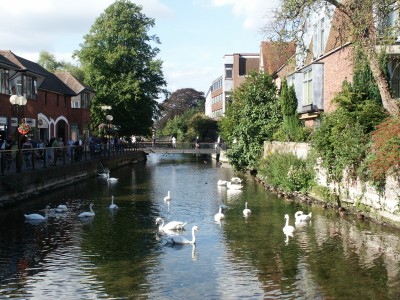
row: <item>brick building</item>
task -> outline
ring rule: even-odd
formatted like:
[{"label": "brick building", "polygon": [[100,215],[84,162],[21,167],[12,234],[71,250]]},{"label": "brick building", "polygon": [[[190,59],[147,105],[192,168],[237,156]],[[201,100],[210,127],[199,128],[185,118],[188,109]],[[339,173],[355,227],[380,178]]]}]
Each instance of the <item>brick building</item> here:
[{"label": "brick building", "polygon": [[[36,140],[45,140],[54,137],[63,138],[64,142],[71,138],[75,139],[82,138],[89,134],[90,113],[89,109],[91,100],[94,96],[94,91],[80,83],[73,76],[64,74],[56,74],[49,72],[38,64],[18,56],[10,51],[0,50],[0,131],[1,139],[9,135],[16,138],[17,134],[18,119],[26,122],[30,127],[29,136]],[[11,95],[24,96],[27,100],[26,105],[22,106],[13,105],[9,102]]]}]

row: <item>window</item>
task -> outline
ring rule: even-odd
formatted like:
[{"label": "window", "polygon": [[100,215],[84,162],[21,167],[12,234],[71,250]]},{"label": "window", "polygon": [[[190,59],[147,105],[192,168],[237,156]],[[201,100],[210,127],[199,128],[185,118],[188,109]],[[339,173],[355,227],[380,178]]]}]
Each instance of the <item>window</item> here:
[{"label": "window", "polygon": [[45,90],[44,95],[44,103],[47,104],[47,93]]},{"label": "window", "polygon": [[57,93],[56,100],[56,105],[59,106],[59,96]]},{"label": "window", "polygon": [[8,84],[9,71],[5,69],[0,69],[0,92],[4,94],[9,94],[9,82]]},{"label": "window", "polygon": [[232,79],[233,77],[233,64],[226,64],[225,67],[225,79]]},{"label": "window", "polygon": [[303,106],[306,105],[312,104],[313,102],[313,95],[312,76],[312,70],[310,69],[304,72],[303,89]]},{"label": "window", "polygon": [[79,100],[74,100],[73,103],[72,107],[75,108],[80,108],[80,104]]},{"label": "window", "polygon": [[84,93],[81,93],[81,104],[83,109],[89,109],[90,107],[90,93],[86,92],[82,92]]},{"label": "window", "polygon": [[23,95],[28,99],[36,99],[37,97],[37,82],[35,77],[33,77],[25,75],[20,75],[9,84],[12,86],[10,86],[12,93],[19,95]]}]

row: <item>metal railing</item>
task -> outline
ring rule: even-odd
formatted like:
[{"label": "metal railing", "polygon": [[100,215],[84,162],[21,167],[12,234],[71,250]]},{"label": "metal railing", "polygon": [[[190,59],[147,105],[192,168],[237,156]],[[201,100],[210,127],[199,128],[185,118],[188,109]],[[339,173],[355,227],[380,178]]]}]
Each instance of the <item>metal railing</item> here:
[{"label": "metal railing", "polygon": [[99,144],[76,146],[50,147],[42,148],[36,148],[20,149],[20,155],[18,149],[6,150],[0,150],[0,175],[5,175],[18,172],[22,172],[41,168],[45,168],[58,165],[63,165],[96,159],[107,159],[111,156],[122,155],[138,150],[138,145],[125,143],[127,144]]}]

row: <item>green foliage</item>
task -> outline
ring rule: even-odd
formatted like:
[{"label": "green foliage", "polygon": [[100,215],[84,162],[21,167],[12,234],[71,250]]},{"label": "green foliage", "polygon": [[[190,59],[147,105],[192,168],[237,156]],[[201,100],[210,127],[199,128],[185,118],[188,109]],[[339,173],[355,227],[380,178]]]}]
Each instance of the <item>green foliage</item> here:
[{"label": "green foliage", "polygon": [[343,171],[347,170],[351,176],[355,177],[360,174],[363,167],[362,162],[365,158],[369,149],[369,133],[382,121],[385,116],[385,112],[382,106],[379,92],[373,79],[371,71],[366,60],[359,53],[355,71],[353,85],[346,81],[343,82],[342,91],[336,95],[332,101],[338,105],[338,109],[334,112],[328,115],[322,115],[320,124],[316,129],[311,139],[311,143],[314,149],[322,160],[322,165],[328,172],[329,179],[337,181],[342,179]]},{"label": "green foliage", "polygon": [[305,130],[298,117],[297,108],[298,102],[296,97],[295,90],[293,85],[288,86],[285,78],[282,83],[281,93],[279,98],[282,112],[283,116],[283,121],[281,127],[275,132],[273,136],[275,140],[288,142],[293,141],[305,141],[307,138],[307,131]]},{"label": "green foliage", "polygon": [[203,112],[204,110],[205,100],[204,93],[195,90],[191,88],[186,88],[184,89],[180,89],[172,93],[162,104],[162,115],[160,119],[156,123],[157,130],[163,130],[169,120],[173,119],[176,116],[185,115],[188,110],[193,112],[189,115],[186,116],[190,118],[197,112]]},{"label": "green foliage", "polygon": [[53,54],[49,53],[48,51],[42,50],[39,54],[39,58],[37,62],[40,65],[48,71],[53,73],[58,69],[61,67],[62,63],[58,62]]},{"label": "green foliage", "polygon": [[294,154],[288,153],[273,153],[261,160],[258,170],[258,176],[259,176],[270,185],[281,189],[288,192],[299,191],[308,191],[313,185],[315,174],[313,168],[309,168],[306,161],[298,158]]},{"label": "green foliage", "polygon": [[365,135],[362,126],[354,118],[352,114],[339,107],[336,111],[328,115],[322,115],[321,120],[321,124],[317,127],[312,136],[311,143],[314,149],[322,159],[322,166],[328,171],[328,175],[331,180],[340,181],[343,175],[343,172],[346,168],[351,174],[355,174],[360,163],[365,156],[366,147],[365,142]]},{"label": "green foliage", "polygon": [[114,116],[113,124],[118,126],[121,135],[135,134],[140,135],[150,135],[153,121],[159,110],[158,97],[166,83],[163,77],[161,66],[162,62],[155,58],[159,52],[159,48],[153,48],[151,44],[160,42],[156,36],[149,36],[147,32],[155,25],[154,20],[145,16],[142,12],[142,7],[127,0],[117,0],[106,9],[95,21],[88,34],[84,36],[84,41],[81,45],[81,49],[73,54],[79,59],[85,74],[85,82],[96,91],[96,97],[92,100],[91,113],[93,128],[104,122],[105,112],[101,110],[101,106],[107,105],[113,108],[106,113]]},{"label": "green foliage", "polygon": [[195,113],[189,121],[188,126],[188,130],[185,135],[185,141],[191,141],[195,140],[198,135],[201,142],[213,142],[216,140],[217,130],[217,125],[216,121],[206,116],[202,113]]},{"label": "green foliage", "polygon": [[[234,91],[232,98],[232,104],[228,105],[226,111],[225,115],[219,122],[220,133],[223,139],[228,145],[230,149],[227,153],[228,158],[231,164],[237,169],[254,168],[258,162],[262,152],[264,141],[272,139],[273,134],[279,127],[282,120],[282,117],[276,95],[276,87],[270,75],[263,73],[258,74],[253,71],[246,79],[239,88]],[[235,144],[232,143],[236,140]]]}]

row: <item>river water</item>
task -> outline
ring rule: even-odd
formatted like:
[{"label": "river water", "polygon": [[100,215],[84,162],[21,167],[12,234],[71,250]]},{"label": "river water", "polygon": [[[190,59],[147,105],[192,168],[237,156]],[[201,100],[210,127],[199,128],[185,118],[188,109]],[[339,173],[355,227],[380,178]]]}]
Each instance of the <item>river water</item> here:
[{"label": "river water", "polygon": [[[220,165],[208,158],[186,155],[169,155],[150,154],[147,162],[111,171],[111,176],[119,178],[115,184],[101,178],[94,178],[52,193],[47,193],[19,207],[0,212],[0,299],[247,299],[400,299],[400,232],[368,221],[361,221],[351,216],[341,217],[332,209],[324,210],[318,205],[310,206],[282,199],[267,191],[249,176],[235,173],[226,165]],[[184,236],[191,240],[191,226],[199,226],[195,245],[170,245],[164,235],[159,234],[155,220],[158,216],[168,221],[177,220],[187,222]],[[24,213],[43,212],[45,205],[55,206],[66,203],[69,209],[66,213],[51,213],[47,221],[33,224],[24,221]],[[299,210],[313,214],[311,222],[296,227],[293,237],[285,236],[282,230],[285,223],[284,214],[290,214],[289,224],[294,225],[294,213]],[[242,191],[233,191],[216,185],[219,179],[229,180],[233,175],[244,179]],[[78,214],[89,209],[89,203],[94,203],[95,218],[80,221]],[[220,224],[213,220],[221,204],[226,205],[225,218]],[[108,210],[112,194],[119,209],[115,212]],[[246,219],[242,213],[246,201],[252,212]],[[169,190],[172,199],[168,202],[163,200]]]}]

